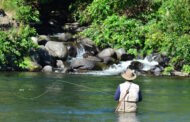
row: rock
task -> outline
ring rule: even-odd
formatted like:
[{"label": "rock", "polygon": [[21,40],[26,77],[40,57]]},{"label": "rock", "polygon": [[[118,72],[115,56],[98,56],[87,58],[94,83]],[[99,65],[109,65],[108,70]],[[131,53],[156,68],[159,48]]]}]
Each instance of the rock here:
[{"label": "rock", "polygon": [[100,62],[95,62],[95,65],[94,70],[100,70],[101,71],[109,68],[109,66],[104,63]]},{"label": "rock", "polygon": [[0,9],[0,16],[4,17],[5,15],[6,17],[6,14],[4,10],[2,9]]},{"label": "rock", "polygon": [[77,51],[76,44],[74,43],[69,43],[67,44],[68,56],[71,57],[76,57],[77,55]]},{"label": "rock", "polygon": [[121,57],[121,61],[127,61],[132,60],[136,57],[134,55],[130,54],[123,54]]},{"label": "rock", "polygon": [[60,42],[61,41],[65,42],[71,40],[72,39],[72,35],[69,33],[62,33],[58,35],[57,34],[57,38]]},{"label": "rock", "polygon": [[159,54],[160,53],[154,53],[148,56],[147,57],[148,61],[151,61],[149,62],[153,61],[157,61],[158,62],[160,66],[165,67],[169,65],[169,62],[170,60],[167,56]]},{"label": "rock", "polygon": [[36,62],[31,62],[31,65],[29,69],[28,70],[28,71],[33,72],[37,72],[41,70],[42,68],[42,66]]},{"label": "rock", "polygon": [[122,55],[126,54],[126,52],[124,48],[120,48],[120,49],[115,50],[117,56],[117,60],[118,58],[120,60]]},{"label": "rock", "polygon": [[190,76],[188,74],[184,72],[174,71],[170,73],[175,76],[181,76],[185,77],[186,76]]},{"label": "rock", "polygon": [[85,46],[92,47],[94,46],[94,41],[89,38],[84,38],[79,41],[80,42]]},{"label": "rock", "polygon": [[130,65],[129,64],[129,68],[135,70],[142,71],[142,70],[144,66],[141,62],[137,61],[132,61]]},{"label": "rock", "polygon": [[115,57],[115,50],[111,48],[107,48],[105,49],[99,53],[98,52],[98,57],[102,59],[106,58],[107,57]]},{"label": "rock", "polygon": [[32,40],[34,44],[38,44],[38,38],[36,37],[31,37],[31,41]]},{"label": "rock", "polygon": [[86,29],[88,28],[86,27],[80,27],[76,29],[75,32],[81,32]]},{"label": "rock", "polygon": [[38,44],[40,45],[44,45],[44,47],[49,40],[50,42],[50,38],[48,36],[44,35],[40,35],[39,39],[38,40]]},{"label": "rock", "polygon": [[65,23],[64,27],[62,27],[63,29],[67,31],[71,31],[71,32],[76,30],[79,26],[80,24],[77,22],[73,23]]},{"label": "rock", "polygon": [[48,65],[46,65],[42,70],[42,72],[52,72],[53,70],[52,66]]},{"label": "rock", "polygon": [[94,56],[88,56],[86,59],[90,61],[99,62],[101,62],[103,60],[99,58]]},{"label": "rock", "polygon": [[62,60],[57,60],[56,62],[56,66],[59,68],[63,68],[63,70],[65,66],[64,65]]},{"label": "rock", "polygon": [[94,68],[95,64],[95,63],[86,59],[82,59],[78,58],[74,60],[73,60],[70,65],[71,68],[74,69],[90,70],[92,70]]},{"label": "rock", "polygon": [[104,57],[103,59],[103,63],[108,64],[113,64],[115,62],[114,58],[110,57]]},{"label": "rock", "polygon": [[[41,45],[38,49],[37,52],[38,54],[37,56],[37,54],[33,55],[37,57],[33,57],[35,58],[38,59],[38,62],[43,66],[48,65],[54,65],[55,64],[55,60],[54,57],[51,56],[44,46]],[[39,59],[38,58],[38,56],[39,54]]]},{"label": "rock", "polygon": [[158,67],[155,68],[151,70],[155,76],[160,76],[162,73],[162,69]]},{"label": "rock", "polygon": [[65,43],[61,42],[48,41],[45,46],[46,49],[50,55],[56,58],[63,59],[65,59],[67,57],[68,53],[67,48],[64,44]]},{"label": "rock", "polygon": [[1,8],[0,19],[0,31],[5,31],[11,29],[11,28],[14,24],[8,16],[6,16],[6,15],[3,11],[2,13],[2,9]]}]

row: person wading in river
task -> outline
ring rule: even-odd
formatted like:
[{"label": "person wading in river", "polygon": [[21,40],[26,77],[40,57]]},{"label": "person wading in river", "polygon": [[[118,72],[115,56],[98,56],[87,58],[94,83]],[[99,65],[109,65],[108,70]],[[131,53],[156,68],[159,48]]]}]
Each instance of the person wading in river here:
[{"label": "person wading in river", "polygon": [[115,110],[115,112],[137,112],[137,102],[143,101],[142,100],[142,96],[140,90],[139,85],[138,85],[134,83],[131,82],[135,79],[136,79],[136,75],[132,71],[128,69],[129,70],[125,70],[127,71],[121,75],[126,81],[125,82],[120,84],[118,87],[114,96],[115,100],[119,100],[119,103]]}]

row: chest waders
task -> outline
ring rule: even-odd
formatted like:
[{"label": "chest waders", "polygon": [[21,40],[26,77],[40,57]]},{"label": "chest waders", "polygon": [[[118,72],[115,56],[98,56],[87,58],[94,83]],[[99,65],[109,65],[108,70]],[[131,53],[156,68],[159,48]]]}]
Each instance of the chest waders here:
[{"label": "chest waders", "polygon": [[125,111],[125,99],[127,95],[129,92],[130,86],[131,88],[131,82],[129,86],[129,87],[126,91],[126,92],[124,96],[119,102],[119,103],[114,112],[117,112],[119,108],[121,105],[122,101],[124,101],[124,113]]}]

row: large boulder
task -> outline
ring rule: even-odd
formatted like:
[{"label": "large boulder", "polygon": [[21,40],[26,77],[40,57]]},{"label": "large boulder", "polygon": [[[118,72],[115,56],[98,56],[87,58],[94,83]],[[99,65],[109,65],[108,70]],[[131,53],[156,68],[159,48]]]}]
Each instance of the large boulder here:
[{"label": "large boulder", "polygon": [[99,58],[94,56],[88,56],[86,59],[90,61],[99,62],[101,62],[103,60]]},{"label": "large boulder", "polygon": [[95,64],[93,61],[90,61],[86,59],[82,59],[78,58],[74,60],[73,60],[70,65],[71,68],[74,69],[90,70],[92,70],[94,68]]},{"label": "large boulder", "polygon": [[45,46],[46,49],[50,55],[56,58],[63,59],[65,59],[66,58],[68,53],[67,48],[64,44],[65,43],[61,42],[48,41]]},{"label": "large boulder", "polygon": [[36,54],[35,52],[33,55],[33,57],[36,61],[37,59],[37,62],[43,66],[48,65],[54,65],[55,64],[55,60],[54,57],[51,56],[45,47],[41,45],[38,49]]},{"label": "large boulder", "polygon": [[42,70],[42,72],[52,72],[53,70],[52,66],[48,65],[46,65]]},{"label": "large boulder", "polygon": [[103,50],[99,53],[98,52],[98,57],[102,59],[104,59],[106,57],[115,57],[116,56],[115,51],[115,50],[111,48],[107,48]]}]

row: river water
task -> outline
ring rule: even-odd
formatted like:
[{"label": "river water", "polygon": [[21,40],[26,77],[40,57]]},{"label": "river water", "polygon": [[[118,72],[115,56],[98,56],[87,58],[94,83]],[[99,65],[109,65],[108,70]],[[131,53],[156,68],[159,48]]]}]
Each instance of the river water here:
[{"label": "river water", "polygon": [[165,77],[139,76],[135,81],[135,83],[139,84],[141,88],[143,96],[143,101],[138,104],[138,114],[133,114],[126,113],[124,114],[117,114],[113,112],[115,107],[117,106],[117,102],[113,100],[113,94],[114,94],[118,84],[124,81],[120,76],[102,76],[67,74],[63,74],[53,73],[49,74],[39,73],[26,73],[0,73],[0,121],[7,122],[60,122],[130,122],[190,122],[190,79],[188,78]]}]

